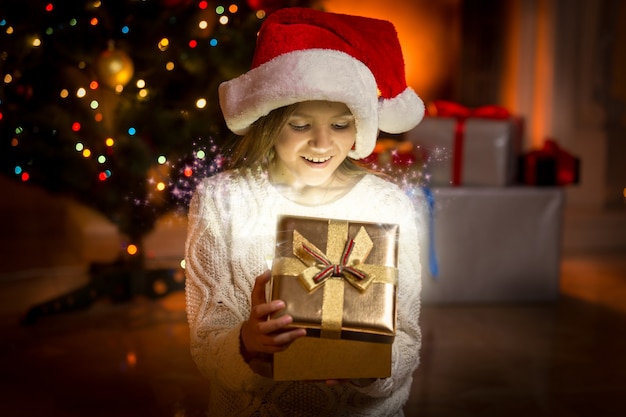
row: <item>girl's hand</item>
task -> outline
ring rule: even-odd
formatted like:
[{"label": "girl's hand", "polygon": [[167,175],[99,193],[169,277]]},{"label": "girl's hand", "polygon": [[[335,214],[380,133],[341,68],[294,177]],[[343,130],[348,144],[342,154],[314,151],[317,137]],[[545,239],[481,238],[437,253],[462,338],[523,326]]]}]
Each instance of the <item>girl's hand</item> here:
[{"label": "girl's hand", "polygon": [[285,350],[293,341],[306,335],[306,329],[295,329],[287,330],[286,327],[290,325],[293,320],[291,316],[287,315],[275,319],[267,320],[267,316],[284,308],[286,304],[281,300],[274,300],[267,303],[265,297],[265,286],[269,281],[271,276],[270,271],[268,271],[256,278],[251,297],[251,310],[249,319],[243,323],[241,330],[241,349],[245,360],[248,361],[262,353],[271,354]]}]

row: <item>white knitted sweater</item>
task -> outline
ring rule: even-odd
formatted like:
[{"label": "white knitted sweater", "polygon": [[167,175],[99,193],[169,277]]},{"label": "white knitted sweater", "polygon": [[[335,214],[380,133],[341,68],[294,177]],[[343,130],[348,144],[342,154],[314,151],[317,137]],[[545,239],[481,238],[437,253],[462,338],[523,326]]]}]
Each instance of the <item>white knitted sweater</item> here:
[{"label": "white knitted sweater", "polygon": [[[309,416],[403,416],[402,407],[408,398],[413,372],[418,365],[421,336],[418,322],[420,309],[421,271],[416,212],[410,200],[400,188],[371,174],[365,175],[350,192],[337,201],[319,206],[304,206],[286,199],[270,184],[264,172],[245,169],[218,174],[203,181],[190,203],[188,234],[186,246],[186,294],[192,356],[200,370],[210,380],[209,416],[286,416],[290,417]],[[392,376],[361,387],[348,383],[330,387],[322,382],[276,382],[253,372],[240,353],[240,327],[249,316],[251,292],[256,277],[268,269],[268,261],[274,253],[276,220],[280,214],[400,224],[397,335],[393,344]]]}]

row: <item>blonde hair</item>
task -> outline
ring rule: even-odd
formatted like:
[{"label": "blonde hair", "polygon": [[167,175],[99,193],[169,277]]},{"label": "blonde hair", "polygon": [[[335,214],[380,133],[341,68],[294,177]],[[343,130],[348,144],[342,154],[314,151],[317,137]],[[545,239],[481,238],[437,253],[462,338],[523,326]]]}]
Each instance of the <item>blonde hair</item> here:
[{"label": "blonde hair", "polygon": [[[275,156],[274,149],[274,145],[275,141],[288,119],[295,110],[298,103],[274,109],[267,115],[258,119],[243,136],[238,136],[234,138],[235,143],[230,148],[230,155],[227,167],[231,169],[247,167],[253,167],[259,165],[264,169],[268,168],[270,163]],[[348,175],[362,175],[367,172],[377,172],[372,171],[354,159],[346,158],[338,168],[338,173]]]}]

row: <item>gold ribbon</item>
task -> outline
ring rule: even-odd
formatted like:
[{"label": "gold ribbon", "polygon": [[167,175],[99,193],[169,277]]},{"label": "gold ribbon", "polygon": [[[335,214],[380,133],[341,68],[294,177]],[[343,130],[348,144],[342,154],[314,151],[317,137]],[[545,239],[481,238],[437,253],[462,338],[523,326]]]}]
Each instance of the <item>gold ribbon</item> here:
[{"label": "gold ribbon", "polygon": [[[312,292],[323,286],[324,290],[322,303],[321,332],[320,337],[338,339],[341,335],[345,280],[361,291],[365,291],[373,282],[397,285],[397,269],[393,267],[364,263],[373,247],[373,242],[363,225],[354,238],[354,247],[347,258],[342,261],[348,238],[348,222],[339,220],[329,220],[328,229],[326,255],[296,230],[293,231],[293,253],[297,258],[279,258],[275,260],[273,267],[276,275],[283,275],[296,276],[307,291]],[[355,269],[362,272],[363,278],[359,279],[346,268],[339,268],[342,276],[332,276],[316,282],[315,278],[327,265],[319,262],[318,257],[323,257],[334,265],[339,265]]]}]

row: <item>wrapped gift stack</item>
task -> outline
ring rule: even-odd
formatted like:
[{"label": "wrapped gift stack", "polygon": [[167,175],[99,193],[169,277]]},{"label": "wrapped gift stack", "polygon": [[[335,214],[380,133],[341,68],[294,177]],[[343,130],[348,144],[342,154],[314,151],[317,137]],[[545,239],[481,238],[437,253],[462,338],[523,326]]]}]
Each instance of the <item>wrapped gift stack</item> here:
[{"label": "wrapped gift stack", "polygon": [[578,159],[559,146],[555,139],[546,140],[542,149],[523,152],[523,120],[498,105],[469,109],[453,102],[437,101],[429,106],[427,116],[417,127],[403,135],[381,137],[374,153],[366,160],[371,166],[388,174],[402,185],[422,190],[425,210],[423,224],[431,228],[430,233],[424,233],[422,255],[424,266],[422,301],[436,303],[465,302],[529,302],[554,300],[558,296],[564,192],[563,186],[578,183],[580,165]]}]

